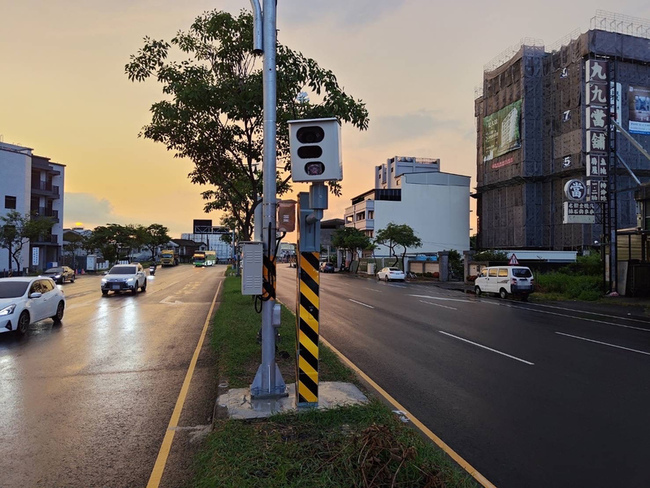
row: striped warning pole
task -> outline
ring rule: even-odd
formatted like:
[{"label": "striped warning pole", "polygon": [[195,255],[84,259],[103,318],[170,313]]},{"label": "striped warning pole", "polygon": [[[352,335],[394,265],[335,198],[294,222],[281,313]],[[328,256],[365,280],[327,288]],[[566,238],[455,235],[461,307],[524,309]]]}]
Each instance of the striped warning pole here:
[{"label": "striped warning pole", "polygon": [[318,402],[319,323],[319,311],[320,307],[319,294],[319,266],[320,252],[300,252],[299,259],[298,277],[297,324],[297,371],[296,402],[298,406],[317,406]]}]

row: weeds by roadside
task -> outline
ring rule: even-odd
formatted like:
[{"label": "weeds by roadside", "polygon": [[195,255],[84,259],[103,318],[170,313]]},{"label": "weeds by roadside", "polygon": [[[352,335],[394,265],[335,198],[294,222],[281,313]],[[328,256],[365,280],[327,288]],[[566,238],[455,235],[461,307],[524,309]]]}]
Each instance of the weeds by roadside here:
[{"label": "weeds by roadside", "polygon": [[[411,488],[470,487],[478,486],[473,478],[454,463],[438,448],[422,438],[419,433],[399,421],[389,408],[379,400],[373,398],[368,404],[277,415],[267,419],[248,421],[224,419],[215,421],[215,428],[206,441],[202,451],[196,460],[196,476],[192,485],[197,488],[218,487],[256,488],[297,487],[407,487]],[[248,387],[253,379],[261,357],[257,336],[261,317],[255,312],[251,298],[241,296],[239,278],[230,277],[225,280],[222,302],[215,316],[212,331],[212,345],[217,352],[219,381],[228,383],[230,387]],[[278,357],[277,361],[286,382],[292,382],[295,375],[295,339],[294,316],[283,307]],[[354,373],[341,363],[333,352],[320,345],[320,381],[356,381]]]}]

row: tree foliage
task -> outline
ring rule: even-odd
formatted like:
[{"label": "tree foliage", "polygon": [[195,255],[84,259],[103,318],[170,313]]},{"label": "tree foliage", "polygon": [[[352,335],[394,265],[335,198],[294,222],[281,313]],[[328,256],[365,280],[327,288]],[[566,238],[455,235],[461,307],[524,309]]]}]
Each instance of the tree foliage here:
[{"label": "tree foliage", "polygon": [[335,230],[332,236],[332,246],[351,252],[352,257],[353,262],[358,251],[366,249],[371,245],[371,240],[361,231],[352,227],[344,227]]},{"label": "tree foliage", "polygon": [[20,259],[23,248],[31,241],[35,240],[50,233],[54,221],[48,217],[33,217],[28,214],[23,215],[19,212],[15,210],[11,210],[4,216],[0,217],[0,247],[9,250],[8,269],[13,269],[12,260],[15,264],[17,270],[20,270]]},{"label": "tree foliage", "polygon": [[167,244],[171,239],[168,234],[169,230],[167,227],[160,224],[152,224],[143,229],[143,241],[144,245],[151,253],[153,259],[155,259],[155,254],[157,249]]},{"label": "tree foliage", "polygon": [[[391,255],[395,257],[395,261],[393,265],[395,265],[401,260],[403,270],[404,266],[404,258],[408,248],[416,248],[421,247],[422,243],[420,238],[416,236],[412,228],[406,224],[397,224],[390,222],[385,228],[377,231],[375,238],[375,243],[387,246]],[[402,249],[401,259],[397,254],[397,250],[400,246]]]},{"label": "tree foliage", "polygon": [[[210,187],[202,192],[205,211],[220,210],[233,217],[242,241],[251,240],[254,207],[260,203],[263,183],[262,176],[263,110],[262,57],[253,52],[253,21],[251,13],[242,10],[237,17],[222,11],[207,12],[198,17],[187,32],[180,32],[169,42],[144,37],[144,45],[124,68],[129,79],[140,82],[154,76],[161,85],[166,98],[152,105],[152,122],[144,127],[141,136],[162,143],[178,157],[191,159],[195,168],[188,176],[194,184]],[[362,130],[368,129],[368,114],[364,103],[349,96],[342,89],[331,71],[322,68],[313,60],[278,43],[276,59],[277,71],[277,193],[281,195],[289,190],[289,142],[287,121],[293,119],[335,117]],[[184,61],[167,61],[172,48],[179,50]],[[308,96],[300,95],[307,90],[319,101],[310,101]]]},{"label": "tree foliage", "polygon": [[84,248],[90,252],[99,252],[108,261],[113,263],[119,260],[128,260],[134,250],[146,247],[154,255],[157,248],[163,246],[169,242],[168,228],[160,224],[152,224],[146,227],[142,225],[132,225],[108,224],[104,226],[99,226],[94,229],[91,234],[84,242]]},{"label": "tree foliage", "polygon": [[493,262],[504,261],[508,261],[508,256],[505,251],[493,250],[485,250],[478,252],[474,255],[473,260],[476,261],[484,261]]}]

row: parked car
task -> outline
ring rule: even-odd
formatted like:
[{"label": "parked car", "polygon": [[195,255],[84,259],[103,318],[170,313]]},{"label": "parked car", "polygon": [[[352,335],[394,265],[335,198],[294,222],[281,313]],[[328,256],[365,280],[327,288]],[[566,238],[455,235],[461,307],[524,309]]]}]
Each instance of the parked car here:
[{"label": "parked car", "polygon": [[0,333],[14,331],[23,336],[31,324],[51,317],[55,324],[60,324],[64,314],[66,301],[63,292],[54,282],[51,278],[40,276],[36,277],[24,277],[0,278]]},{"label": "parked car", "polygon": [[324,273],[334,273],[335,268],[333,263],[329,262],[323,262],[320,267],[320,271]]},{"label": "parked car", "polygon": [[383,267],[377,274],[377,279],[386,281],[386,282],[394,280],[398,280],[405,281],[406,276],[404,272],[398,268],[394,267]]},{"label": "parked car", "polygon": [[101,287],[102,295],[108,295],[109,291],[117,292],[124,291],[131,291],[134,295],[139,288],[144,292],[147,286],[147,278],[141,263],[132,263],[130,264],[122,264],[113,266],[101,280]]},{"label": "parked car", "polygon": [[498,294],[502,299],[506,299],[510,294],[520,296],[525,302],[528,298],[529,294],[534,292],[534,278],[530,268],[523,266],[496,266],[483,269],[480,276],[475,279],[474,288],[477,297],[484,293],[491,293]]},{"label": "parked car", "polygon": [[62,284],[66,281],[75,282],[75,271],[67,266],[60,266],[47,269],[40,275],[50,277],[56,282],[54,283]]}]

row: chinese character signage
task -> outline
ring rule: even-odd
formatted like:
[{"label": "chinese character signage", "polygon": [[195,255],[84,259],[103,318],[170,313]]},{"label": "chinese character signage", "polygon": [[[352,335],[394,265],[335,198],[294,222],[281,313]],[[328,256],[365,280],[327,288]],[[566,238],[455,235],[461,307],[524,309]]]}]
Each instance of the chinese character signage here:
[{"label": "chinese character signage", "polygon": [[595,223],[595,209],[594,204],[581,202],[571,202],[565,201],[564,205],[563,224],[569,224],[573,223],[580,224],[591,224]]},{"label": "chinese character signage", "polygon": [[587,157],[587,163],[586,168],[588,177],[606,177],[607,175],[608,163],[606,154],[591,153]]},{"label": "chinese character signage", "polygon": [[586,130],[586,137],[587,153],[596,152],[603,152],[607,151],[608,147],[608,137],[607,132],[603,131],[591,130]]},{"label": "chinese character signage", "polygon": [[607,181],[602,179],[597,180],[587,180],[587,200],[593,202],[605,202],[607,199]]},{"label": "chinese character signage", "polygon": [[565,194],[569,200],[577,201],[580,200],[584,200],[587,193],[586,185],[580,180],[574,179],[567,181],[564,188]]},{"label": "chinese character signage", "polygon": [[606,130],[608,121],[607,120],[607,114],[606,109],[599,107],[595,107],[591,106],[586,108],[586,121],[585,119],[587,129],[593,129]]}]

